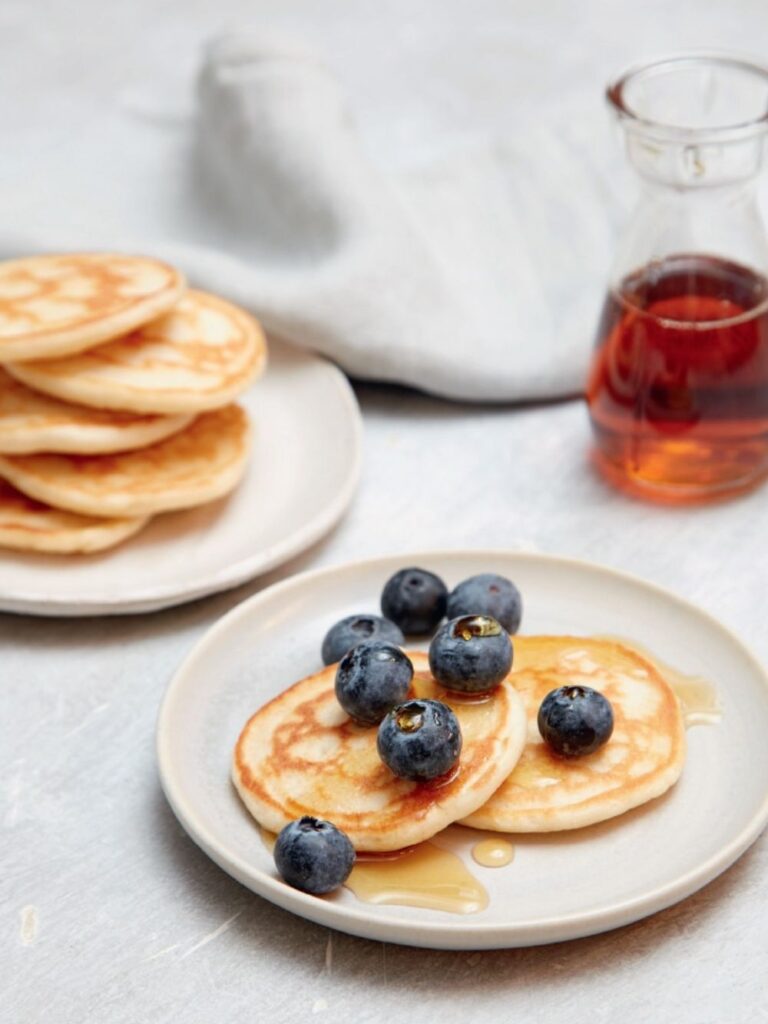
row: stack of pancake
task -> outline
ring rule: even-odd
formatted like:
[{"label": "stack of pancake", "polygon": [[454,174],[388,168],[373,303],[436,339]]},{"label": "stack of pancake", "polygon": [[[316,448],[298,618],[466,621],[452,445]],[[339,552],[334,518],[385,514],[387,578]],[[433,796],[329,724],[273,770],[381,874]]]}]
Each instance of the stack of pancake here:
[{"label": "stack of pancake", "polygon": [[187,288],[182,275],[174,268],[151,258],[101,253],[48,255],[0,263],[0,546],[57,553],[94,552],[114,545],[139,531],[154,514],[197,506],[221,497],[236,487],[244,471],[251,442],[247,413],[233,401],[265,369],[267,344],[259,324],[249,314],[213,295]]}]

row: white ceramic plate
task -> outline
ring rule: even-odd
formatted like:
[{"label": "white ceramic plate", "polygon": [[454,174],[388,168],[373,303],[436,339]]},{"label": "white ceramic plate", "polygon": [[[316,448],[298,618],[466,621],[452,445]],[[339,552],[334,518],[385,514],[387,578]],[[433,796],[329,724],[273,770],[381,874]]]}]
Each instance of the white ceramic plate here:
[{"label": "white ceramic plate", "polygon": [[[739,641],[709,616],[672,594],[632,577],[597,566],[554,557],[504,552],[414,554],[298,575],[257,594],[224,616],[195,647],[171,682],[158,719],[158,755],[164,790],[177,816],[194,841],[227,872],[261,896],[310,920],[368,938],[436,948],[473,949],[519,946],[575,938],[623,925],[659,910],[691,894],[729,866],[755,839],[768,819],[768,677]],[[716,684],[724,712],[721,724],[689,729],[689,751],[682,779],[666,796],[612,822],[560,835],[519,837],[515,860],[507,868],[483,869],[468,859],[472,831],[457,828],[451,842],[490,893],[488,909],[464,917],[437,911],[362,903],[347,889],[320,899],[293,890],[279,880],[253,820],[243,808],[229,780],[230,755],[240,729],[252,712],[289,684],[320,667],[320,642],[329,625],[345,614],[376,609],[382,585],[392,572],[411,563],[438,572],[450,586],[479,571],[497,571],[514,579],[525,597],[524,632],[622,635],[641,644],[682,671],[703,675]]]},{"label": "white ceramic plate", "polygon": [[308,547],[332,527],[348,506],[358,482],[361,460],[361,424],[356,399],[344,375],[325,359],[272,341],[269,366],[265,376],[241,399],[254,423],[254,445],[246,476],[236,491],[227,498],[195,510],[158,516],[141,533],[116,549],[95,555],[62,557],[0,551],[0,610],[50,615],[76,616],[150,611],[230,588],[270,569]]}]

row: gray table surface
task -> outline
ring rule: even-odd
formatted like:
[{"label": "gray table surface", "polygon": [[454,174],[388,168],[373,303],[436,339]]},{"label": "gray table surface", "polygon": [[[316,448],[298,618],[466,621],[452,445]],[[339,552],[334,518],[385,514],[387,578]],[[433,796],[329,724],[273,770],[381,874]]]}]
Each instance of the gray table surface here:
[{"label": "gray table surface", "polygon": [[[481,953],[426,952],[357,939],[307,923],[257,898],[220,871],[181,831],[160,792],[153,746],[157,708],[170,675],[189,648],[220,615],[268,580],[156,615],[83,621],[0,616],[3,700],[0,793],[3,828],[1,1020],[20,1024],[269,1020],[293,1022],[313,1016],[383,1022],[395,1013],[420,1021],[571,1020],[586,1012],[593,1021],[689,1021],[698,1024],[766,1020],[768,845],[765,836],[728,872],[692,898],[646,921],[606,935],[549,947]],[[767,490],[726,504],[685,511],[642,505],[613,492],[592,474],[586,460],[589,435],[584,408],[578,402],[517,410],[456,407],[410,393],[367,386],[358,390],[364,415],[366,458],[361,490],[347,518],[331,536],[278,574],[388,552],[437,547],[517,547],[589,558],[641,575],[697,602],[735,630],[765,660],[768,654],[764,615]]]},{"label": "gray table surface", "polygon": [[[135,618],[70,621],[0,616],[0,1021],[4,1024],[196,1024],[200,1022],[336,1020],[490,1021],[721,1024],[767,1021],[768,843],[764,835],[730,871],[684,903],[621,931],[552,947],[470,954],[420,951],[356,939],[306,923],[256,897],[226,876],[186,838],[161,795],[154,756],[154,727],[161,694],[178,663],[216,618],[270,579],[178,609]],[[517,129],[508,100],[516,90],[597,97],[610,74],[646,54],[695,45],[757,49],[768,25],[765,0],[624,2],[549,0],[423,0],[355,0],[235,0],[104,4],[98,0],[5,0],[0,9],[0,126],[7,143],[0,153],[0,227],[10,232],[56,220],[77,225],[83,198],[110,224],[130,219],[138,230],[190,235],[201,226],[180,223],[178,193],[184,186],[190,82],[200,44],[212,32],[244,23],[301,37],[320,47],[347,89],[374,159],[405,168],[486,132]],[[360,492],[347,518],[329,538],[272,576],[378,554],[435,547],[519,547],[588,558],[641,575],[697,602],[737,632],[766,661],[765,611],[768,489],[730,503],[687,511],[636,504],[602,485],[587,466],[588,426],[579,402],[513,410],[453,406],[393,389],[359,388],[367,454]],[[126,134],[125,111],[145,119]]]}]

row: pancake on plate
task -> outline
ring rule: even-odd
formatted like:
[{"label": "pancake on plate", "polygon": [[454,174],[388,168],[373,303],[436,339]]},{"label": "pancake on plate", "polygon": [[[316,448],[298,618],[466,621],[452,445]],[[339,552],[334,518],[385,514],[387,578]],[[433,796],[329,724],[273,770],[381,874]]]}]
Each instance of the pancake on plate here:
[{"label": "pancake on plate", "polygon": [[187,427],[168,438],[143,449],[109,455],[86,456],[55,454],[0,456],[0,475],[28,496],[66,510],[92,516],[138,516],[201,505],[223,496],[236,486],[244,471],[250,446],[250,429],[246,413],[236,404],[200,415]]},{"label": "pancake on plate", "polygon": [[61,452],[77,454],[101,454],[145,447],[173,434],[189,424],[193,417],[189,415],[166,416],[158,415],[140,415],[122,412],[92,409],[63,402],[34,391],[10,376],[0,367],[0,454],[26,454],[42,452]]},{"label": "pancake on plate", "polygon": [[[627,646],[609,640],[575,637],[514,637],[515,665],[510,678],[525,703],[528,719],[528,740],[516,768],[486,803],[463,820],[462,824],[481,829],[509,832],[546,832],[578,828],[612,818],[663,794],[677,781],[682,771],[686,750],[683,716],[676,695],[655,666]],[[540,737],[537,725],[538,708],[549,691],[564,685],[586,685],[603,693],[613,705],[614,729],[610,740],[593,754],[567,759],[553,754]]]},{"label": "pancake on plate", "polygon": [[149,521],[147,517],[108,519],[82,516],[52,508],[26,497],[4,481],[0,481],[0,547],[25,551],[64,554],[97,552],[116,545],[136,533]]},{"label": "pancake on plate", "polygon": [[232,770],[233,783],[249,811],[264,828],[276,832],[292,820],[306,814],[328,819],[345,832],[357,850],[388,851],[419,843],[483,804],[513,768],[525,741],[526,725],[523,704],[508,680],[502,683],[490,698],[478,701],[447,693],[431,677],[426,653],[407,652],[414,666],[413,696],[442,700],[450,706],[460,722],[463,744],[457,771],[446,779],[418,783],[396,778],[379,758],[376,745],[377,727],[357,726],[337,702],[334,688],[336,664],[297,683],[256,712],[246,724],[235,746]]},{"label": "pancake on plate", "polygon": [[171,309],[180,297],[185,287],[183,276],[167,264],[151,258],[104,253],[76,253],[39,256],[0,262],[0,362],[54,358],[82,351],[129,331]]},{"label": "pancake on plate", "polygon": [[189,290],[171,312],[127,335],[72,358],[12,365],[7,368],[17,378],[37,390],[71,402],[99,408],[121,409],[141,413],[194,413],[223,406],[242,393],[264,368],[266,361],[266,342],[261,328],[255,319],[241,309],[210,294]]}]

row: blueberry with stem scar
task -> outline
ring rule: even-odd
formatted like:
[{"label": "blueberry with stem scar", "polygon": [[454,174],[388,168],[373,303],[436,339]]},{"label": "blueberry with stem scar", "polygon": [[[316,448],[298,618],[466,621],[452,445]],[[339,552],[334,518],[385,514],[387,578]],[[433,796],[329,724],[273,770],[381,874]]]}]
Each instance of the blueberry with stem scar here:
[{"label": "blueberry with stem scar", "polygon": [[554,752],[564,757],[575,757],[593,753],[607,742],[613,732],[614,720],[612,705],[604,695],[591,687],[579,685],[566,685],[552,691],[544,698],[538,713],[538,728],[543,739]]},{"label": "blueberry with stem scar", "polygon": [[434,573],[415,567],[401,569],[387,581],[381,596],[381,608],[384,616],[397,624],[406,635],[423,635],[431,632],[445,615],[447,600],[447,589],[443,581]]},{"label": "blueberry with stem scar", "polygon": [[484,692],[496,688],[510,672],[513,659],[512,643],[507,632],[494,618],[484,615],[472,615],[455,618],[444,624],[433,638],[429,648],[429,662],[433,677],[445,688],[462,692]]},{"label": "blueberry with stem scar", "polygon": [[377,739],[377,749],[381,758],[394,775],[407,780],[422,782],[437,778],[449,772],[457,763],[462,745],[461,729],[458,720],[452,710],[440,701],[425,699],[414,699],[397,706],[388,712],[380,724]]}]

